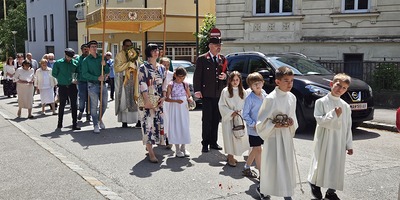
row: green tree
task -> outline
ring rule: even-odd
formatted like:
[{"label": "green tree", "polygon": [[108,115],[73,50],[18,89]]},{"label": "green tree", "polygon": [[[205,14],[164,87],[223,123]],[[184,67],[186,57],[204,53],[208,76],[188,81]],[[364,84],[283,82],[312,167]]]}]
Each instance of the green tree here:
[{"label": "green tree", "polygon": [[204,21],[203,19],[203,24],[200,28],[200,31],[198,35],[199,41],[199,53],[202,54],[203,54],[209,51],[208,42],[210,35],[210,30],[215,27],[216,21],[216,17],[210,13],[206,15]]},{"label": "green tree", "polygon": [[24,0],[6,0],[7,8],[7,17],[8,18],[4,19],[3,4],[1,2],[1,13],[0,17],[3,17],[0,21],[0,32],[2,33],[0,36],[0,49],[2,57],[4,61],[6,55],[13,56],[15,57],[14,52],[14,36],[11,31],[17,31],[17,34],[15,35],[16,41],[17,52],[24,52],[25,48],[25,40],[27,39],[26,4]]}]

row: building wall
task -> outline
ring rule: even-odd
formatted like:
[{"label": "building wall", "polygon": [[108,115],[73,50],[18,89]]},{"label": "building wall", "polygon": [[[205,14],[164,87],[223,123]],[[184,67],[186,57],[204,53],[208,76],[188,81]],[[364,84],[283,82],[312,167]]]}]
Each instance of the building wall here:
[{"label": "building wall", "polygon": [[[74,4],[80,2],[80,0],[37,0],[32,1],[30,0],[26,0],[27,16],[27,22],[28,24],[30,19],[35,18],[36,37],[36,41],[30,41],[26,41],[26,52],[31,52],[34,59],[40,60],[42,56],[46,53],[46,46],[54,46],[54,52],[56,59],[60,58],[64,56],[64,48],[70,47],[77,51],[77,41],[66,41],[67,33],[67,28],[65,16],[65,9],[64,5],[65,1],[67,2],[67,11],[75,11]],[[50,41],[50,15],[53,14],[54,18],[54,41]],[[48,41],[44,41],[44,18],[45,14],[47,17],[47,21]],[[29,36],[29,24],[28,25],[28,38]]]},{"label": "building wall", "polygon": [[[166,46],[180,44],[190,44],[190,46],[195,47],[196,39],[193,34],[196,30],[196,14],[194,1],[168,0],[167,3],[166,42]],[[120,49],[121,43],[124,39],[128,38],[137,43],[142,50],[142,43],[145,37],[143,33],[136,34],[132,33],[126,33],[110,30],[106,30],[106,35],[105,39],[107,44],[117,44]],[[118,3],[117,0],[110,0],[106,8],[144,8],[144,4],[145,0],[140,1],[134,0],[126,0]],[[215,14],[215,0],[208,1],[199,1],[199,26],[201,26],[205,15],[209,13]],[[161,24],[147,31],[148,42],[163,43],[163,33],[164,25]],[[78,43],[81,44],[87,41],[87,30],[85,25],[86,21],[83,19],[78,21]],[[164,0],[147,0],[147,8],[160,8],[164,9]],[[96,29],[89,29],[89,38],[102,41],[102,30]],[[99,4],[96,5],[95,0],[90,0],[88,11],[89,13],[101,8],[103,6]],[[112,49],[111,45],[109,45],[107,51],[111,51]]]},{"label": "building wall", "polygon": [[343,54],[350,53],[355,54],[359,53],[364,55],[364,60],[376,61],[389,60],[400,61],[400,48],[398,48],[400,40],[400,2],[396,0],[388,0],[384,1],[370,0],[369,12],[353,13],[342,13],[342,0],[293,0],[293,15],[259,16],[253,16],[253,0],[216,0],[217,27],[221,29],[224,42],[224,53],[240,51],[285,52],[300,52],[315,59],[330,60],[343,60]]}]

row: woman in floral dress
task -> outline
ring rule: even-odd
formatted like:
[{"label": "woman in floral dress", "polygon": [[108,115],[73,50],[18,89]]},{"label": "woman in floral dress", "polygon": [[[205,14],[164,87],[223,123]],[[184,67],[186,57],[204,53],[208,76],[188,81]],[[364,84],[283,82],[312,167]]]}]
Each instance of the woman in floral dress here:
[{"label": "woman in floral dress", "polygon": [[[152,149],[153,144],[161,144],[165,143],[165,137],[163,137],[163,122],[162,115],[163,111],[162,106],[165,99],[162,90],[163,80],[165,76],[166,71],[164,67],[155,60],[159,57],[159,50],[157,44],[148,44],[145,50],[145,54],[147,59],[140,67],[139,72],[139,90],[143,98],[144,107],[139,109],[143,110],[142,124],[143,142],[146,146],[146,148],[149,153],[149,161],[156,164],[158,160],[154,153],[153,148]],[[157,107],[150,102],[150,96],[154,96],[152,98],[159,98]]]}]

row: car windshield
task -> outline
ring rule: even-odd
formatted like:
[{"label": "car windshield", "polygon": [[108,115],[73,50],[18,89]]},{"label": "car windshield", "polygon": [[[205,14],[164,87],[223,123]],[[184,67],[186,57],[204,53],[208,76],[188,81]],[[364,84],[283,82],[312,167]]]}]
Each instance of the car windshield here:
[{"label": "car windshield", "polygon": [[192,63],[188,62],[184,62],[176,61],[172,60],[171,63],[172,61],[173,68],[174,70],[179,67],[181,67],[185,68],[188,73],[194,73],[195,69],[194,65]]},{"label": "car windshield", "polygon": [[287,66],[291,68],[293,70],[294,74],[301,75],[320,74],[322,75],[331,74],[333,73],[318,63],[312,60],[308,59],[298,56],[282,56],[280,57],[272,57],[271,62],[276,66]]}]

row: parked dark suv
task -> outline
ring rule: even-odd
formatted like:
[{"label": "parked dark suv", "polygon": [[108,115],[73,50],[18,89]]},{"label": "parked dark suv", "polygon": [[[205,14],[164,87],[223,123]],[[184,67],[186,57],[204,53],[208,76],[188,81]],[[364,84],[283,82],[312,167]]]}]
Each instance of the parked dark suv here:
[{"label": "parked dark suv", "polygon": [[[268,94],[275,88],[275,70],[282,66],[287,66],[291,68],[295,74],[293,87],[291,91],[297,98],[297,104],[296,113],[299,124],[299,130],[303,130],[309,124],[316,123],[313,116],[315,101],[324,96],[330,91],[329,83],[335,74],[316,62],[299,53],[266,54],[258,52],[240,52],[238,53],[232,53],[226,56],[228,60],[228,71],[238,71],[242,74],[244,87],[247,88],[246,79],[248,75],[253,72],[258,72],[263,75],[265,81],[264,88]],[[352,115],[353,129],[363,121],[372,120],[374,112],[374,105],[373,101],[372,90],[370,86],[361,80],[353,78],[351,84],[347,92],[340,97],[352,107]]]}]

